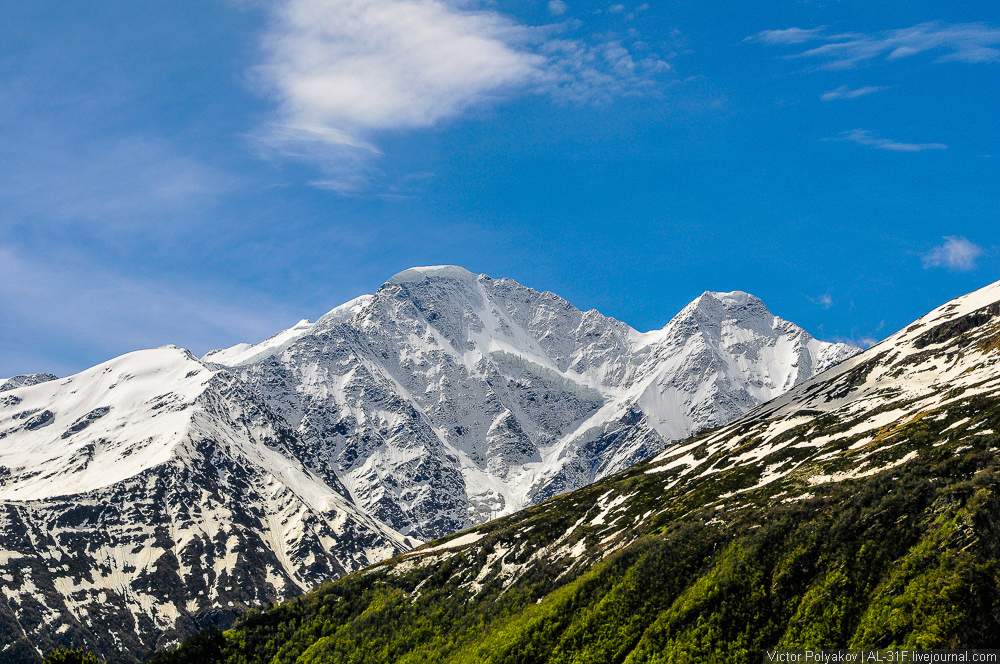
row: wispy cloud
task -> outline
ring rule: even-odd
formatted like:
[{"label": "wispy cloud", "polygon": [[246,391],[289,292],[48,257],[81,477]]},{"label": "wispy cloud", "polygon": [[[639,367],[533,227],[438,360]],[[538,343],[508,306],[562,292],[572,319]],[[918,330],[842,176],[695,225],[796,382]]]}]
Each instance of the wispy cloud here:
[{"label": "wispy cloud", "polygon": [[[247,296],[248,306],[240,306],[233,294],[213,296],[205,283],[155,282],[134,278],[79,255],[64,252],[48,257],[26,254],[10,247],[0,246],[0,316],[9,323],[0,332],[0,375],[49,369],[61,374],[81,369],[78,357],[64,364],[54,364],[61,351],[71,346],[74,357],[82,348],[92,363],[129,351],[172,343],[183,344],[200,354],[219,344],[263,339],[295,318],[291,314],[254,296]],[[24,365],[22,356],[47,358],[45,367]]]},{"label": "wispy cloud", "polygon": [[830,101],[842,99],[852,99],[864,96],[887,89],[887,87],[870,85],[852,89],[845,85],[842,85],[835,89],[822,94],[820,98],[824,101]]},{"label": "wispy cloud", "polygon": [[148,232],[163,235],[174,229],[201,223],[207,211],[240,185],[236,177],[180,152],[165,140],[140,136],[122,136],[90,141],[73,140],[41,122],[37,132],[25,131],[15,140],[8,141],[0,150],[0,202],[5,212],[0,219],[0,229],[15,222],[55,228],[84,224],[105,234]]},{"label": "wispy cloud", "polygon": [[941,267],[956,271],[971,271],[976,269],[978,259],[983,255],[983,249],[977,245],[963,237],[957,236],[945,236],[943,244],[933,248],[922,257],[923,267],[927,269]]},{"label": "wispy cloud", "polygon": [[[378,155],[377,137],[382,133],[431,127],[515,94],[544,93],[565,100],[597,99],[650,90],[656,77],[671,68],[659,57],[637,57],[617,40],[595,43],[562,37],[567,25],[538,28],[522,25],[495,11],[464,9],[440,0],[288,0],[278,7],[273,25],[263,42],[267,61],[259,70],[263,81],[279,105],[273,122],[256,139],[265,151],[312,161],[325,170],[324,185],[347,192],[373,176],[372,158]],[[561,0],[549,4],[555,14],[566,9]]]},{"label": "wispy cloud", "polygon": [[564,14],[567,9],[566,3],[561,0],[550,0],[548,3],[548,8],[551,14],[555,16],[559,16]]},{"label": "wispy cloud", "polygon": [[819,38],[825,29],[825,27],[819,27],[807,29],[792,27],[792,28],[773,30],[766,30],[746,38],[745,41],[751,41],[774,45],[791,45],[804,43]]},{"label": "wispy cloud", "polygon": [[835,139],[826,140],[840,140],[853,142],[862,145],[880,149],[901,152],[918,152],[928,150],[940,150],[947,149],[947,145],[940,143],[905,143],[879,137],[871,131],[862,129],[856,129],[843,132]]},{"label": "wispy cloud", "polygon": [[936,21],[923,23],[906,28],[870,33],[827,33],[825,28],[773,30],[764,31],[747,39],[773,45],[794,45],[820,41],[825,42],[789,57],[818,58],[826,60],[824,67],[830,69],[843,69],[880,59],[895,60],[929,52],[939,52],[938,62],[951,61],[977,63],[1000,61],[1000,30],[981,23],[950,24]]},{"label": "wispy cloud", "polygon": [[834,343],[843,343],[864,349],[868,349],[881,341],[872,335],[859,333],[855,330],[851,336],[835,335],[821,338],[822,340]]},{"label": "wispy cloud", "polygon": [[809,299],[814,303],[819,304],[822,308],[829,309],[836,303],[829,291],[817,297],[810,297]]}]

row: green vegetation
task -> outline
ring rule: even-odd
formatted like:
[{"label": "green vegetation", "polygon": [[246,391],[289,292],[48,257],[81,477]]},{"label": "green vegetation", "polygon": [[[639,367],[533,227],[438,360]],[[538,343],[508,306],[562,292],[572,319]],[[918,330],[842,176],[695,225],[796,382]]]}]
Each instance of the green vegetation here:
[{"label": "green vegetation", "polygon": [[42,664],[101,664],[101,660],[91,653],[82,649],[78,650],[69,650],[57,649],[48,655]]},{"label": "green vegetation", "polygon": [[[884,426],[869,444],[858,436],[837,444],[834,455],[818,462],[807,459],[800,448],[784,447],[751,468],[721,463],[755,442],[713,458],[708,446],[694,450],[720,471],[671,486],[677,473],[650,472],[648,463],[594,485],[476,529],[482,538],[470,545],[403,556],[267,610],[248,612],[230,631],[205,633],[153,658],[154,664],[411,664],[437,662],[589,664],[609,663],[758,662],[764,649],[776,647],[989,647],[1000,643],[1000,464],[997,453],[1000,412],[996,398],[983,396],[966,401],[947,412],[922,414],[905,426]],[[886,468],[867,476],[824,483],[809,479],[862,467]],[[778,481],[760,484],[763,468],[802,463]],[[828,422],[817,428],[825,434],[848,430],[851,423]],[[618,511],[606,511],[613,496],[626,497]],[[805,435],[793,428],[778,440]]]}]

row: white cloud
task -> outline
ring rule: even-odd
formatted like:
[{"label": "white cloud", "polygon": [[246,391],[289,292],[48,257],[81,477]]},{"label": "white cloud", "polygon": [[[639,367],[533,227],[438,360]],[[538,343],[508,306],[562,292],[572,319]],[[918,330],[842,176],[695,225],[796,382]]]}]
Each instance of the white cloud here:
[{"label": "white cloud", "polygon": [[567,9],[566,3],[561,0],[551,0],[548,4],[548,8],[551,14],[555,16],[559,16],[564,14]]},{"label": "white cloud", "polygon": [[918,152],[928,150],[938,150],[947,149],[947,145],[940,143],[904,143],[880,137],[867,130],[857,129],[843,132],[835,140],[849,141],[862,145],[887,150],[901,152]]},{"label": "white cloud", "polygon": [[765,30],[745,39],[745,41],[752,41],[775,45],[787,45],[804,43],[818,38],[825,29],[825,27],[821,27],[806,29],[792,27],[792,28],[773,30]]},{"label": "white cloud", "polygon": [[818,41],[826,42],[791,57],[822,58],[828,60],[824,67],[830,69],[848,68],[878,59],[895,60],[927,52],[942,52],[937,61],[953,61],[976,63],[1000,61],[1000,30],[981,23],[949,24],[935,21],[923,23],[906,28],[873,33],[846,33],[826,34],[825,28],[775,30],[762,32],[748,39],[764,43],[787,45]]},{"label": "white cloud", "polygon": [[977,260],[984,253],[980,247],[963,237],[955,236],[946,236],[943,244],[935,247],[921,258],[925,269],[943,267],[957,271],[971,271],[977,268]]},{"label": "white cloud", "polygon": [[[670,68],[667,63],[657,58],[634,59],[630,51],[618,42],[593,43],[556,36],[570,25],[535,28],[517,23],[495,11],[463,9],[442,0],[288,0],[277,8],[274,23],[263,43],[267,60],[258,73],[279,104],[274,121],[255,139],[264,152],[304,159],[322,165],[325,185],[346,192],[376,177],[377,136],[381,133],[430,127],[515,94],[544,93],[562,99],[601,99],[651,90],[656,76]],[[563,0],[553,0],[551,7],[558,13]]]},{"label": "white cloud", "polygon": [[822,94],[820,98],[824,101],[829,101],[841,99],[852,99],[867,95],[887,89],[885,86],[873,86],[869,85],[854,89],[852,89],[847,86],[842,85],[836,89]]},{"label": "white cloud", "polygon": [[620,4],[615,4],[608,8],[609,13],[615,14],[620,13],[625,9],[624,5]]},{"label": "white cloud", "polygon": [[358,146],[355,132],[359,129],[393,129],[430,126],[510,86],[522,84],[544,65],[540,56],[511,47],[521,29],[495,12],[457,10],[441,2],[409,0],[291,0],[281,9],[276,28],[268,37],[266,47],[272,58],[264,70],[281,97],[283,118],[289,131],[311,134],[317,141]]}]

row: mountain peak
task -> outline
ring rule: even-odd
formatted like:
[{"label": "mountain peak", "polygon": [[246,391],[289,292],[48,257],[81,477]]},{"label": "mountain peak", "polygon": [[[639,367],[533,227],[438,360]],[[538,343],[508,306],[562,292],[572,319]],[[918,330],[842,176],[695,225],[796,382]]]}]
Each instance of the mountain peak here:
[{"label": "mountain peak", "polygon": [[727,292],[705,291],[698,299],[704,298],[713,299],[720,302],[727,307],[734,307],[743,306],[750,304],[763,303],[760,299],[753,295],[743,291],[736,290]]},{"label": "mountain peak", "polygon": [[[297,602],[247,620],[218,640],[219,663],[243,657],[260,662],[321,656],[383,643],[386,620],[407,626],[434,625],[433,640],[417,627],[399,630],[395,651],[431,653],[453,661],[514,661],[530,652],[535,661],[557,661],[568,652],[584,652],[599,661],[752,661],[752,650],[822,639],[833,645],[931,642],[969,647],[989,642],[1000,629],[996,619],[993,578],[975,576],[996,560],[996,454],[1000,436],[1000,288],[1000,284],[948,303],[883,342],[742,419],[669,448],[647,464],[522,513],[413,551]],[[185,645],[176,661],[203,661],[204,639]],[[830,610],[814,600],[836,583],[837,605],[851,610]],[[402,598],[384,609],[371,607],[373,593]],[[641,424],[630,417],[620,434]],[[337,601],[336,623],[328,618]]]},{"label": "mountain peak", "polygon": [[389,279],[386,283],[397,284],[420,282],[430,278],[441,278],[465,281],[475,280],[478,276],[460,266],[450,265],[438,265],[436,266],[426,266],[409,268],[398,273]]},{"label": "mountain peak", "polygon": [[720,321],[726,318],[734,318],[742,320],[772,315],[761,299],[749,293],[741,291],[718,292],[706,291],[681,311],[679,317],[689,316],[697,313],[703,316],[710,316],[714,322]]}]

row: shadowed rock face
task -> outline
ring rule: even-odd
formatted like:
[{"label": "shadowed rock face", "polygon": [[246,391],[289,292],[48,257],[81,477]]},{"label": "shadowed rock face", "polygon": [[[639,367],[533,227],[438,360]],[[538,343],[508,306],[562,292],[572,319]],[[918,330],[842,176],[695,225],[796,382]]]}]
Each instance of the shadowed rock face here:
[{"label": "shadowed rock face", "polygon": [[771,315],[759,300],[743,293],[704,294],[660,331],[642,334],[595,311],[581,312],[557,296],[452,267],[418,268],[397,275],[376,293],[342,305],[314,323],[304,321],[258,345],[243,344],[198,358],[174,346],[132,353],[67,378],[25,382],[0,394],[0,586],[8,601],[0,606],[0,660],[39,661],[38,648],[90,646],[112,661],[130,662],[207,624],[225,625],[241,610],[287,597],[435,538],[579,487],[662,451],[693,431],[734,418],[857,349],[817,341],[795,326]]}]

